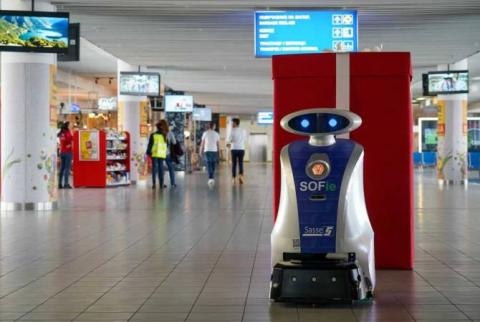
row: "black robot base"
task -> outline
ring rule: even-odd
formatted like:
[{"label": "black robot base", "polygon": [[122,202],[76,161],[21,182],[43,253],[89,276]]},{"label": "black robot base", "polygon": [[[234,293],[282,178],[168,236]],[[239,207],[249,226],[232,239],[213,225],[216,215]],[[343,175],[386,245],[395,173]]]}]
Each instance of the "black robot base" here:
[{"label": "black robot base", "polygon": [[284,254],[284,261],[277,263],[273,270],[271,281],[270,298],[277,302],[318,303],[322,304],[333,303],[352,303],[356,301],[362,300],[368,297],[365,291],[361,289],[361,272],[355,260],[355,255],[351,254],[348,259],[328,259],[326,254],[293,254]]}]

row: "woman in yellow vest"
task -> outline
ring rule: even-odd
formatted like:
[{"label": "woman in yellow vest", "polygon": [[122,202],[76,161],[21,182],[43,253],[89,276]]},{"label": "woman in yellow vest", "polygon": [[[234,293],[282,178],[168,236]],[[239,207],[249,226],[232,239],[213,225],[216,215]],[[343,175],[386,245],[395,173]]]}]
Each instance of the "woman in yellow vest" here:
[{"label": "woman in yellow vest", "polygon": [[170,180],[172,187],[176,187],[173,166],[170,156],[169,145],[176,143],[171,141],[176,139],[169,132],[168,125],[165,120],[162,120],[156,124],[157,131],[150,136],[146,154],[152,158],[152,188],[156,189],[156,178],[158,174],[160,189],[165,188],[164,181],[164,161],[166,162],[169,170]]},{"label": "woman in yellow vest", "polygon": [[169,126],[166,120],[164,119],[163,119],[158,122],[161,124],[162,129],[164,129],[164,134],[166,131],[167,145],[167,149],[165,163],[166,163],[169,174],[171,186],[172,188],[176,187],[175,180],[175,175],[173,156],[174,152],[172,148],[177,142],[175,136],[172,131],[169,130]]}]

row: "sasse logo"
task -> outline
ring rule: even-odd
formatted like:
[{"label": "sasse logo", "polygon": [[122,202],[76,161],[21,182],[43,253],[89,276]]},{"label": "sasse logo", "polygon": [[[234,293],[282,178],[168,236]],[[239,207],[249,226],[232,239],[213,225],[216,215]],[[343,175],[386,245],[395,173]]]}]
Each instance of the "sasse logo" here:
[{"label": "sasse logo", "polygon": [[305,226],[303,230],[303,234],[301,234],[305,237],[332,237],[333,235],[334,230],[334,226],[330,226],[314,227]]},{"label": "sasse logo", "polygon": [[332,192],[337,190],[336,184],[327,182],[328,181],[314,181],[306,182],[308,181],[304,181],[300,182],[300,191],[304,192],[307,191],[315,191],[322,192],[320,191]]}]

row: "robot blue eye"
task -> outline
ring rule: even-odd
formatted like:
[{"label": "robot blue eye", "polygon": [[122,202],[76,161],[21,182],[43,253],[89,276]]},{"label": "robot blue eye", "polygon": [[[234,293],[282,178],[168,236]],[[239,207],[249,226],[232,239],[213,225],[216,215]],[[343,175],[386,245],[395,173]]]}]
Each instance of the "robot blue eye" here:
[{"label": "robot blue eye", "polygon": [[311,124],[310,123],[307,119],[303,119],[301,122],[301,126],[304,128],[309,128],[307,127]]},{"label": "robot blue eye", "polygon": [[338,121],[336,119],[332,118],[328,121],[329,126],[332,127],[332,128],[337,126],[338,125]]}]

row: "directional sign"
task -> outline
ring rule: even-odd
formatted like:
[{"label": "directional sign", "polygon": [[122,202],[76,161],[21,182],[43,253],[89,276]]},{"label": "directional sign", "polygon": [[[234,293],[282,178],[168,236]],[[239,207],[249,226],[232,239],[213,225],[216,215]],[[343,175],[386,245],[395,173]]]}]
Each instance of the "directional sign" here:
[{"label": "directional sign", "polygon": [[356,51],[358,46],[357,41],[357,12],[354,10],[316,10],[307,11],[257,11],[255,14],[255,55],[258,57],[270,57],[274,55],[301,53],[317,53],[325,51],[346,52]]}]

